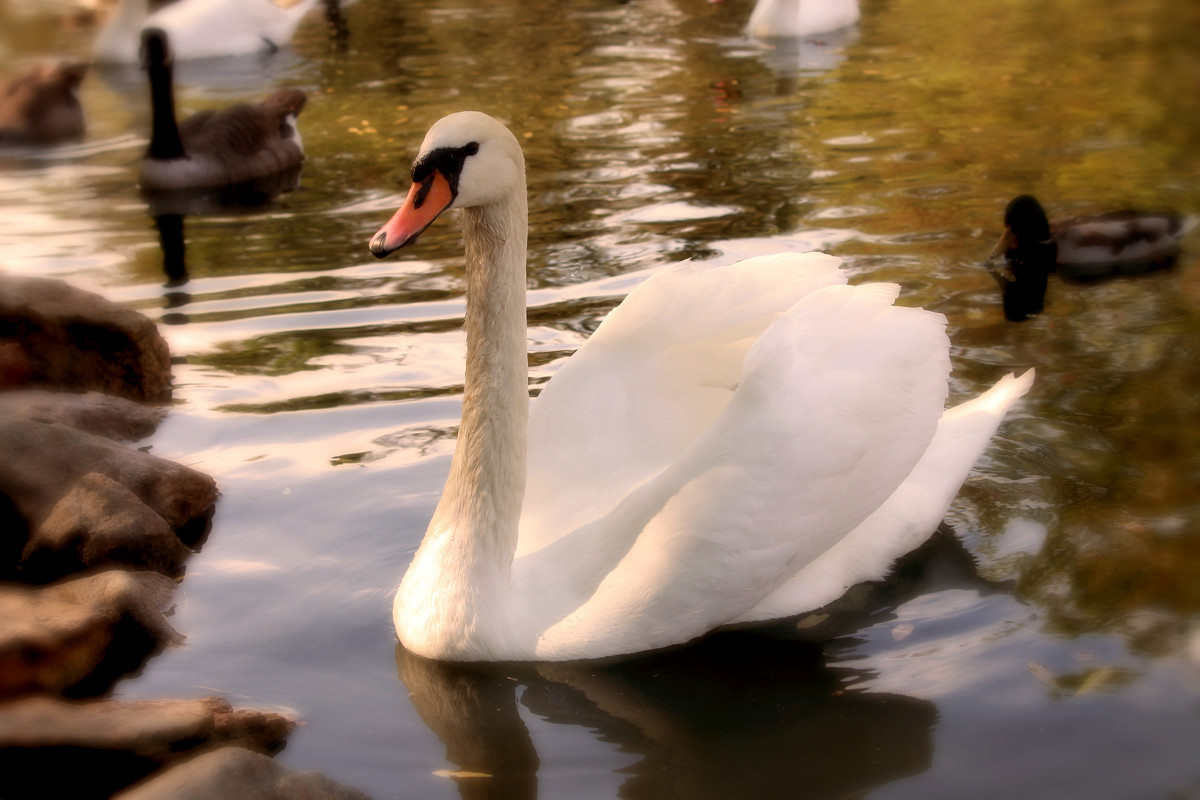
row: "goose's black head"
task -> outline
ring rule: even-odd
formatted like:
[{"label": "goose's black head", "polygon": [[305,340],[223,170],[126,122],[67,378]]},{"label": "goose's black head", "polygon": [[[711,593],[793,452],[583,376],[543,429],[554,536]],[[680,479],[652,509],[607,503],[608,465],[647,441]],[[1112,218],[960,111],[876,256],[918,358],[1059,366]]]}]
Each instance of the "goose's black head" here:
[{"label": "goose's black head", "polygon": [[170,66],[173,60],[168,38],[166,32],[158,28],[148,28],[142,31],[140,52],[142,67],[148,70]]}]

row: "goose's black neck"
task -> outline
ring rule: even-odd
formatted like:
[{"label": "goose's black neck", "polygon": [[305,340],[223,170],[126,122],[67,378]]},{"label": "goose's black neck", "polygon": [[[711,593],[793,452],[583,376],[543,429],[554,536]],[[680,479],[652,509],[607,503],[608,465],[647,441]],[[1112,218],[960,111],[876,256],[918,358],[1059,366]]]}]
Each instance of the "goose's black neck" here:
[{"label": "goose's black neck", "polygon": [[150,142],[146,157],[161,160],[184,158],[187,154],[183,146],[176,119],[173,89],[173,73],[165,34],[154,29],[143,32],[143,57],[149,80],[152,115],[152,126]]}]

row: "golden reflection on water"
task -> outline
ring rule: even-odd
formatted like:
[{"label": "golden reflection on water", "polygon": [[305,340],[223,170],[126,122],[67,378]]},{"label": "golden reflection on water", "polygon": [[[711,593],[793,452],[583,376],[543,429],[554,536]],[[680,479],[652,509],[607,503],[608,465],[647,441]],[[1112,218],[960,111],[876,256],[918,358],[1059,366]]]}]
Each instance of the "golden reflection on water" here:
[{"label": "golden reflection on water", "polygon": [[[463,353],[461,246],[453,224],[428,230],[418,253],[381,263],[371,258],[365,244],[407,190],[409,163],[430,123],[450,111],[474,107],[505,119],[525,144],[531,188],[530,355],[534,392],[644,272],[687,257],[722,262],[777,249],[824,248],[844,258],[856,279],[899,281],[904,303],[931,306],[950,318],[956,399],[974,394],[1006,372],[1037,366],[1038,383],[964,487],[948,517],[989,580],[1011,581],[1032,619],[997,601],[959,603],[944,592],[899,608],[918,633],[904,642],[868,627],[860,652],[847,645],[831,658],[874,659],[858,680],[868,688],[944,700],[1020,679],[1119,694],[1148,691],[1144,676],[1180,655],[1200,613],[1200,240],[1193,234],[1175,271],[1081,287],[1052,278],[1045,314],[1020,326],[1004,322],[995,288],[983,267],[1010,196],[1033,191],[1055,215],[1136,205],[1200,214],[1200,4],[1153,0],[865,0],[858,30],[789,48],[752,42],[740,35],[750,2],[553,0],[360,0],[346,9],[349,38],[341,50],[314,19],[277,58],[180,67],[179,103],[186,112],[261,95],[276,82],[300,86],[311,96],[300,121],[308,156],[299,188],[263,210],[186,218],[188,283],[164,290],[156,230],[132,184],[149,121],[140,73],[94,71],[82,88],[90,127],[85,143],[48,154],[0,154],[0,270],[63,277],[160,317],[176,358],[176,408],[154,451],[216,474],[226,493],[209,547],[271,547],[282,518],[298,552],[351,563],[309,520],[331,514],[340,537],[356,531],[354,585],[385,593],[418,540],[456,429]],[[86,54],[89,31],[60,28],[47,6],[0,6],[0,75],[36,54]],[[1040,643],[1111,636],[1129,651],[1088,663],[1068,654],[1026,674],[1025,628],[1037,629]],[[316,617],[350,590],[328,577],[296,603]],[[920,643],[920,631],[942,617],[971,627]],[[576,675],[528,679],[543,691],[584,681]],[[198,643],[225,629],[196,610]],[[266,544],[236,544],[222,529],[266,536]],[[257,553],[221,554],[230,563],[257,563]],[[1175,677],[1170,692],[1195,692],[1194,683]],[[193,591],[213,604],[198,568]],[[395,506],[407,522],[395,544]],[[288,628],[272,618],[251,632]]]}]

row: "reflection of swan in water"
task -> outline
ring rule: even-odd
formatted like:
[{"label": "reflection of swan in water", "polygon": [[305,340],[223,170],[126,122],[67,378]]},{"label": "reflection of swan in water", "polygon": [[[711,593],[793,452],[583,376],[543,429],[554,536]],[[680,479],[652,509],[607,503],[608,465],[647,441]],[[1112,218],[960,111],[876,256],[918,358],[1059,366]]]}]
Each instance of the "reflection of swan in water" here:
[{"label": "reflection of swan in water", "polygon": [[539,757],[517,707],[517,701],[547,723],[579,726],[641,758],[620,771],[629,775],[620,792],[622,798],[848,796],[926,770],[932,762],[931,734],[937,711],[927,700],[841,688],[844,681],[824,666],[819,646],[740,633],[725,633],[687,648],[609,665],[558,663],[506,668],[452,664],[424,659],[397,647],[398,669],[418,712],[447,748],[447,757],[460,768],[459,788],[464,799],[482,791],[479,775],[487,775],[486,796],[536,798]]},{"label": "reflection of swan in water", "polygon": [[853,28],[847,28],[811,37],[783,38],[768,40],[763,43],[769,45],[760,57],[774,72],[785,75],[797,72],[812,72],[832,70],[844,60],[847,46],[857,37],[857,31]]},{"label": "reflection of swan in water", "polygon": [[844,59],[846,46],[856,37],[856,27],[860,14],[857,0],[758,0],[745,27],[745,34],[763,44],[762,58],[774,72],[786,75],[799,71],[825,71],[833,69]]},{"label": "reflection of swan in water", "polygon": [[[434,662],[396,648],[399,675],[423,721],[443,743],[462,797],[536,798],[541,760],[518,706],[540,718],[536,725],[572,725],[592,732],[607,754],[614,745],[637,761],[619,769],[626,777],[618,795],[625,798],[849,797],[928,769],[932,760],[932,731],[938,715],[931,702],[900,695],[845,688],[866,676],[840,665],[834,671],[825,664],[820,641],[886,620],[897,606],[916,596],[951,588],[966,588],[986,594],[999,588],[980,579],[968,554],[949,529],[943,529],[920,550],[902,561],[893,579],[862,586],[852,602],[840,601],[824,609],[835,626],[798,629],[794,623],[775,625],[767,633],[724,632],[685,647],[615,661],[493,665]],[[572,754],[575,773],[588,754]]]}]

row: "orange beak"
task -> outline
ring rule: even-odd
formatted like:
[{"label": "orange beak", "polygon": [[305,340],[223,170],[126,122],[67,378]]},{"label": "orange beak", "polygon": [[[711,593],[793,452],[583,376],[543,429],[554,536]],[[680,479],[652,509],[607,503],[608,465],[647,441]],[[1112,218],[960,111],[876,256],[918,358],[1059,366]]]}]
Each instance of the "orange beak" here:
[{"label": "orange beak", "polygon": [[1017,239],[1010,227],[1006,227],[1004,232],[994,247],[990,254],[989,259],[994,259],[1005,254],[1005,252],[1017,244]]},{"label": "orange beak", "polygon": [[382,258],[416,239],[454,200],[454,195],[445,177],[438,171],[434,169],[424,181],[412,185],[401,207],[370,241],[369,249],[378,258]]}]

